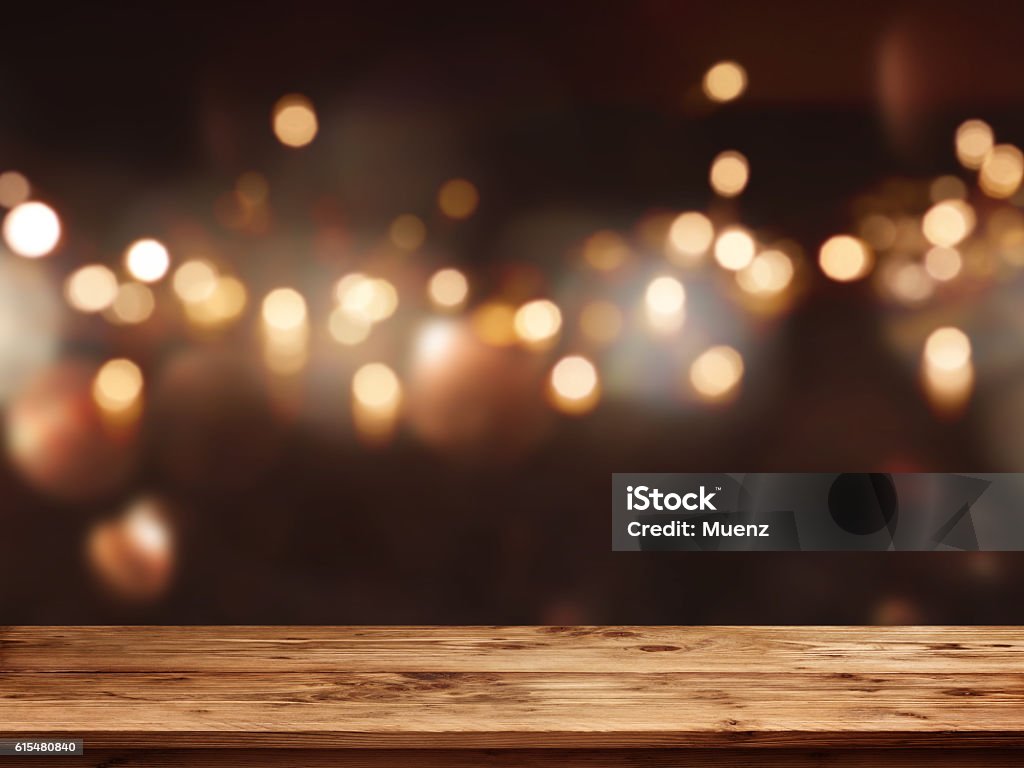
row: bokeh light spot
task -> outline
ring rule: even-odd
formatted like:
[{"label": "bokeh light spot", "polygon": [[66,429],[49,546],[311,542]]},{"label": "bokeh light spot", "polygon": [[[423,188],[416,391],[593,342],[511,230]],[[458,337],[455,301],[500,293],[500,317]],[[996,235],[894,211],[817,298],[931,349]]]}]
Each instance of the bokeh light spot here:
[{"label": "bokeh light spot", "polygon": [[751,294],[776,294],[784,290],[791,284],[794,274],[794,268],[793,263],[789,256],[778,250],[766,250],[756,255],[748,266],[737,272],[736,276],[737,282],[742,289]]},{"label": "bokeh light spot", "polygon": [[441,187],[438,194],[438,205],[442,213],[446,216],[453,219],[465,219],[472,215],[479,203],[479,194],[475,186],[466,179],[453,179],[444,183]]},{"label": "bokeh light spot", "polygon": [[675,251],[689,257],[695,257],[705,254],[711,246],[714,238],[714,228],[709,218],[700,212],[683,212],[673,220],[668,233],[669,246]]},{"label": "bokeh light spot", "polygon": [[715,64],[705,73],[702,84],[704,93],[710,100],[721,103],[734,100],[743,94],[747,85],[747,73],[741,65],[734,61],[723,61]]},{"label": "bokeh light spot", "polygon": [[933,279],[943,282],[955,279],[962,272],[963,262],[960,252],[955,249],[936,246],[930,249],[925,255],[924,267]]},{"label": "bokeh light spot", "polygon": [[289,94],[278,100],[273,109],[272,123],[274,134],[282,144],[294,148],[299,148],[307,145],[312,142],[318,131],[318,120],[311,101],[305,96],[298,94]]},{"label": "bokeh light spot", "polygon": [[695,392],[703,399],[709,401],[721,401],[732,397],[736,392],[742,379],[744,368],[743,360],[738,351],[728,346],[722,345],[709,348],[697,357],[690,367],[689,378]]},{"label": "bokeh light spot", "polygon": [[339,343],[346,346],[353,346],[361,343],[367,339],[372,328],[371,324],[363,319],[352,315],[342,306],[336,306],[329,316],[329,331],[332,337]]},{"label": "bokeh light spot", "polygon": [[3,234],[5,241],[12,252],[28,258],[38,258],[47,255],[53,251],[61,237],[61,223],[55,211],[44,203],[38,202],[25,202],[17,205],[8,212],[3,221]]},{"label": "bokeh light spot", "polygon": [[126,266],[130,274],[136,279],[145,283],[151,283],[160,280],[167,272],[170,262],[169,254],[165,246],[157,240],[150,238],[146,238],[135,241],[128,247],[125,257]]},{"label": "bokeh light spot", "polygon": [[143,390],[143,374],[135,363],[127,359],[119,358],[107,362],[99,370],[93,382],[93,395],[96,402],[105,412],[122,412],[132,408],[137,404]]},{"label": "bokeh light spot", "polygon": [[445,268],[436,272],[430,279],[428,285],[428,296],[435,308],[445,311],[455,310],[463,306],[467,299],[469,287],[468,282],[464,274],[455,268]]},{"label": "bokeh light spot", "polygon": [[873,265],[873,256],[867,244],[857,238],[847,235],[838,235],[830,238],[822,245],[819,254],[819,265],[826,276],[838,282],[851,282],[862,278],[869,273]]},{"label": "bokeh light spot", "polygon": [[173,287],[176,294],[183,303],[197,303],[209,298],[216,289],[218,276],[217,270],[210,262],[200,259],[194,259],[185,262],[175,270],[173,277]]},{"label": "bokeh light spot", "polygon": [[26,201],[31,193],[30,185],[25,176],[16,171],[8,171],[0,174],[0,207],[11,208]]},{"label": "bokeh light spot", "polygon": [[306,303],[302,295],[292,288],[278,288],[270,292],[264,299],[262,307],[262,315],[265,322],[270,328],[284,331],[296,329],[304,325],[307,317]]},{"label": "bokeh light spot", "polygon": [[582,414],[592,409],[597,403],[599,388],[598,372],[592,362],[581,356],[574,355],[562,358],[552,369],[550,377],[550,390],[554,404],[558,409],[571,414]]},{"label": "bokeh light spot", "polygon": [[375,362],[366,364],[358,369],[353,378],[353,395],[360,404],[370,408],[380,408],[394,402],[400,397],[401,386],[397,376],[392,369],[383,363]]},{"label": "bokeh light spot", "polygon": [[514,319],[514,325],[517,336],[527,345],[537,345],[552,340],[560,330],[562,322],[562,317],[559,308],[551,300],[539,299],[523,304],[516,312]]},{"label": "bokeh light spot", "polygon": [[155,300],[152,290],[145,285],[132,282],[120,284],[115,298],[109,309],[108,317],[112,322],[128,325],[142,323],[152,316],[155,309]]},{"label": "bokeh light spot", "polygon": [[952,247],[958,244],[963,240],[973,231],[976,221],[974,210],[969,204],[961,200],[945,200],[934,205],[927,211],[922,220],[922,232],[931,244],[939,246]]},{"label": "bokeh light spot", "polygon": [[1007,144],[1002,144],[994,147],[986,155],[981,166],[979,176],[979,184],[984,193],[990,197],[1002,199],[1011,197],[1018,189],[1024,179],[1024,154],[1017,147]]},{"label": "bokeh light spot", "polygon": [[756,247],[753,238],[743,227],[732,226],[721,232],[716,241],[714,251],[716,261],[724,268],[733,271],[737,271],[749,265],[755,256]]},{"label": "bokeh light spot", "polygon": [[740,194],[746,187],[749,180],[749,164],[745,156],[735,151],[725,151],[716,156],[711,165],[709,176],[710,184],[715,192],[724,197],[734,197]]},{"label": "bokeh light spot", "polygon": [[988,153],[992,150],[994,143],[994,135],[990,125],[980,120],[968,120],[961,124],[956,131],[955,140],[955,147],[958,160],[964,167],[974,170],[979,169]]},{"label": "bokeh light spot", "polygon": [[117,278],[111,270],[103,265],[94,264],[81,267],[70,275],[65,284],[65,295],[69,304],[76,310],[86,313],[95,313],[105,310],[113,304],[119,292]]},{"label": "bokeh light spot", "polygon": [[961,368],[968,364],[971,358],[971,347],[970,340],[964,332],[957,328],[950,326],[945,326],[934,331],[929,335],[924,348],[924,357],[927,364],[941,370],[950,371]]},{"label": "bokeh light spot", "polygon": [[509,304],[502,302],[489,302],[480,306],[473,312],[471,320],[473,328],[479,339],[489,345],[499,347],[508,346],[514,343],[516,339],[515,328],[515,309]]}]

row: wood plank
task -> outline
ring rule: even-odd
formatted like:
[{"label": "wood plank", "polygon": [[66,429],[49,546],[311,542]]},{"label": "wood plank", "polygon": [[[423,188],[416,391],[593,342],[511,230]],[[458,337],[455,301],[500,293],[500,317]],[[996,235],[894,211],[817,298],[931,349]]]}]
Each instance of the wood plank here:
[{"label": "wood plank", "polygon": [[1024,671],[1024,632],[1018,627],[615,627],[92,627],[0,627],[0,670],[39,672],[225,671],[246,672],[310,671],[465,672],[511,671],[581,672],[629,670],[633,672],[723,672],[749,668],[767,672],[983,672]]},{"label": "wood plank", "polygon": [[825,753],[812,751],[772,750],[690,750],[683,754],[676,750],[409,750],[268,750],[152,750],[118,751],[88,750],[83,758],[55,757],[3,758],[3,766],[37,768],[143,768],[272,768],[301,766],[305,768],[682,768],[887,768],[1018,768],[1024,764],[1024,750],[849,750]]},{"label": "wood plank", "polygon": [[103,677],[61,674],[0,676],[0,721],[6,730],[79,734],[89,739],[130,737],[132,742],[188,746],[242,746],[256,730],[268,734],[265,743],[283,746],[314,739],[318,745],[376,747],[429,745],[441,747],[680,746],[751,744],[832,746],[859,741],[889,744],[944,732],[943,743],[1014,743],[1024,727],[1024,675],[920,676],[911,675],[835,676],[763,674],[603,674],[451,673],[315,675],[206,674],[202,675],[130,674]]},{"label": "wood plank", "polygon": [[0,637],[0,736],[48,733],[82,737],[95,748],[436,748],[703,748],[1024,747],[1024,633],[1018,628],[901,628],[894,630],[835,628],[226,628],[7,628]]}]

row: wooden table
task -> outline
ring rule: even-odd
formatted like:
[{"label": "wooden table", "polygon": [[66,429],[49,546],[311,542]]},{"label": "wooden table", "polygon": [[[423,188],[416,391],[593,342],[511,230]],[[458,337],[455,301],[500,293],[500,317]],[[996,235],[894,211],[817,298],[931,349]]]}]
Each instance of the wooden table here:
[{"label": "wooden table", "polygon": [[1024,629],[1012,627],[693,627],[164,627],[0,628],[0,738],[59,735],[86,739],[86,757],[0,757],[3,765],[310,766],[552,766],[930,766],[1024,766]]}]

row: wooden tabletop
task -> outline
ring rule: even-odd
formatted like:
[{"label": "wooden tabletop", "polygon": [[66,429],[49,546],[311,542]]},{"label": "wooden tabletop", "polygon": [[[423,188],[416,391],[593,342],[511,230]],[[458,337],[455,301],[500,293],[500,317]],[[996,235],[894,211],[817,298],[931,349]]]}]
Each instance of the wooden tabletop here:
[{"label": "wooden tabletop", "polygon": [[0,738],[57,734],[85,739],[87,749],[361,748],[366,762],[376,749],[560,749],[673,748],[708,750],[947,747],[1018,749],[1024,747],[1024,629],[1015,627],[952,628],[750,627],[613,627],[109,627],[0,629]]}]

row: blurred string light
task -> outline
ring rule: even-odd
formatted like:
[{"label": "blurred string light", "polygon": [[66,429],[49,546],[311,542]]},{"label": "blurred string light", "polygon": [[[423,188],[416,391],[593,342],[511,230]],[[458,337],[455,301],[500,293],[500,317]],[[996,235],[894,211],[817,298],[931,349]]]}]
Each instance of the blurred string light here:
[{"label": "blurred string light", "polygon": [[958,328],[947,326],[933,331],[926,340],[922,355],[922,383],[927,396],[934,406],[941,411],[954,413],[961,409],[969,397],[974,379],[971,344],[966,334]]},{"label": "blurred string light", "polygon": [[140,406],[144,383],[143,374],[135,363],[127,359],[119,358],[107,362],[98,371],[93,381],[92,392],[95,402],[103,412],[111,416],[123,416],[136,414]]},{"label": "blurred string light", "polygon": [[216,290],[218,275],[217,269],[208,261],[201,259],[192,259],[183,263],[175,270],[172,280],[173,289],[178,298],[186,304],[199,303],[209,298]]},{"label": "blurred string light", "polygon": [[412,342],[407,413],[410,425],[418,438],[431,447],[476,461],[483,457],[505,459],[520,455],[542,436],[548,413],[538,403],[538,387],[548,365],[541,355],[526,356],[484,343],[477,336],[470,319],[431,318],[417,326]]},{"label": "blurred string light", "polygon": [[28,258],[38,258],[50,254],[58,244],[62,233],[61,223],[55,211],[44,203],[35,201],[19,203],[7,213],[3,221],[3,234],[5,242],[12,252]]},{"label": "blurred string light", "polygon": [[947,282],[953,280],[963,271],[963,260],[959,251],[954,248],[935,246],[926,251],[924,263],[925,269],[933,279],[942,282]]},{"label": "blurred string light", "polygon": [[65,284],[65,296],[71,307],[83,313],[96,313],[101,312],[111,306],[117,298],[119,288],[116,276],[112,271],[103,265],[94,264],[80,267],[68,277]]},{"label": "blurred string light", "polygon": [[393,315],[397,308],[399,300],[397,291],[392,283],[384,279],[371,277],[360,273],[353,273],[342,278],[336,285],[334,294],[339,307],[353,318],[370,325],[384,321]]},{"label": "blurred string light", "polygon": [[702,213],[690,211],[680,214],[672,221],[668,234],[668,252],[670,260],[683,266],[689,266],[705,255],[710,248],[714,239],[715,233],[713,225],[709,218]]},{"label": "blurred string light", "polygon": [[307,322],[307,312],[305,300],[299,292],[291,288],[277,288],[268,293],[262,304],[262,315],[265,325],[273,330],[284,331],[290,331],[300,327]]},{"label": "blurred string light", "polygon": [[524,346],[533,349],[546,349],[552,345],[562,325],[562,315],[557,305],[546,299],[538,299],[524,304],[516,311],[513,322],[516,334]]},{"label": "blurred string light", "polygon": [[433,367],[449,362],[453,352],[465,335],[463,328],[448,320],[432,320],[421,325],[414,339],[414,353],[413,358],[415,364]]},{"label": "blurred string light", "polygon": [[988,124],[981,120],[974,119],[963,122],[958,128],[955,135],[955,145],[957,158],[964,167],[973,170],[979,169],[994,145],[994,133]]},{"label": "blurred string light", "polygon": [[[765,304],[776,308],[798,292],[804,254],[760,230],[755,234],[736,221],[734,207],[717,201],[712,219],[702,211],[652,211],[631,230],[599,229],[584,240],[580,254],[596,293],[580,294],[570,280],[500,287],[464,318],[429,319],[417,337],[407,388],[382,353],[390,352],[390,339],[370,340],[374,326],[397,315],[401,281],[373,275],[375,256],[336,283],[327,322],[331,337],[344,347],[367,345],[351,355],[380,360],[359,367],[351,378],[351,412],[358,437],[375,444],[388,442],[407,413],[411,428],[430,446],[499,444],[517,437],[537,409],[537,387],[543,379],[551,407],[573,416],[591,412],[602,398],[603,375],[613,389],[622,348],[640,349],[630,313],[639,301],[648,330],[658,333],[677,331],[690,311],[695,332],[681,335],[681,342],[698,344],[704,326],[724,319],[726,329],[737,320],[727,313],[706,316],[704,278],[714,270],[717,283],[740,289],[724,293],[741,310]],[[852,234],[828,239],[817,257],[824,276],[842,283],[862,279],[878,266],[879,284],[901,304],[917,307],[972,280],[996,279],[1001,264],[1024,265],[1024,220],[1015,208],[1024,174],[1024,158],[1015,146],[998,143],[987,124],[970,120],[957,131],[956,150],[962,165],[978,172],[977,188],[995,201],[969,202],[978,192],[953,175],[915,186],[912,195],[870,206]],[[121,357],[104,363],[81,392],[77,385],[13,402],[10,437],[15,464],[43,490],[86,492],[94,475],[110,490],[119,456],[97,465],[82,457],[101,442],[90,407],[106,419],[134,420],[148,386],[138,365]],[[103,581],[126,594],[160,595],[167,586],[174,551],[170,523],[160,507],[133,506],[91,538],[90,557]],[[101,312],[113,323],[141,323],[154,314],[157,298],[148,284],[161,280],[171,268],[168,249],[156,240],[135,242],[126,255],[127,279],[96,263],[74,271],[64,286],[69,305],[82,312]],[[923,344],[915,337],[913,355],[927,399],[940,412],[956,413],[969,399],[975,375],[970,338],[952,326],[936,329]],[[205,258],[193,258],[178,265],[170,282],[190,324],[198,328],[219,328],[241,317],[248,299],[244,283]],[[723,344],[704,349],[645,370],[665,372],[675,395],[712,405],[732,403],[744,388],[745,360],[737,348]],[[302,294],[291,288],[277,288],[265,296],[259,312],[265,362],[273,372],[297,374],[308,362],[310,313]],[[31,257],[47,255],[61,242],[61,222],[47,205],[26,202],[31,190],[0,175],[0,205],[13,208],[4,219],[3,234],[12,252]],[[291,95],[274,106],[274,135],[288,147],[306,146],[318,135],[317,117],[307,98]],[[462,271],[446,266],[418,285],[435,311],[454,314],[468,305],[470,280]],[[707,175],[712,191],[723,197],[739,196],[749,184],[750,164],[741,153],[727,150],[714,159]],[[388,257],[419,250],[427,238],[427,227],[418,215],[399,214],[376,240]],[[479,205],[479,190],[466,179],[451,179],[438,189],[436,204],[448,227],[473,215]],[[720,103],[738,98],[746,89],[746,72],[733,62],[721,62],[704,75],[705,95]],[[251,171],[238,178],[232,193],[247,222],[257,212],[266,218],[269,186],[263,175]],[[0,273],[0,349],[9,363],[8,349],[28,345],[25,329],[10,330],[6,301],[16,291],[6,290]],[[674,274],[651,273],[651,251],[662,250]],[[547,356],[564,338],[587,355]],[[429,266],[406,254],[393,261],[411,273]],[[53,353],[55,335],[40,339],[36,365]],[[522,300],[554,288],[551,299]],[[522,345],[538,354],[521,354]]]},{"label": "blurred string light", "polygon": [[86,541],[86,553],[93,572],[103,587],[117,597],[131,601],[148,601],[160,597],[169,587],[174,568],[174,539],[167,513],[163,505],[152,499],[141,499],[131,503],[119,517],[98,523],[90,532]]},{"label": "blurred string light", "polygon": [[685,314],[684,310],[686,296],[683,284],[672,276],[660,276],[655,278],[649,283],[645,292],[644,299],[647,320],[651,328],[658,333],[671,333],[678,330],[683,325]]},{"label": "blurred string light", "polygon": [[1011,198],[1017,191],[1024,180],[1024,155],[1019,148],[1010,144],[996,144],[994,132],[988,124],[980,120],[972,119],[966,121],[959,126],[955,135],[955,147],[958,160],[966,169],[979,171],[978,182],[980,188],[987,196],[998,199]]},{"label": "blurred string light", "polygon": [[429,298],[435,309],[446,312],[450,312],[460,309],[466,302],[469,290],[468,280],[462,272],[453,268],[444,268],[434,273],[429,280],[427,290]]},{"label": "blurred string light", "polygon": [[549,381],[549,393],[551,401],[555,408],[567,414],[579,415],[589,412],[596,406],[599,399],[600,388],[597,370],[593,363],[581,356],[574,355],[562,358],[551,370]]},{"label": "blurred string light", "polygon": [[744,366],[740,353],[732,347],[721,345],[706,350],[693,361],[689,371],[689,379],[693,389],[701,399],[710,402],[720,402],[733,398],[736,394],[743,376]]},{"label": "blurred string light", "polygon": [[838,235],[830,238],[821,246],[819,253],[819,265],[826,276],[838,282],[851,282],[863,278],[872,270],[873,258],[870,248],[864,241],[849,235]]},{"label": "blurred string light", "polygon": [[505,347],[510,346],[516,342],[515,324],[515,308],[506,302],[498,301],[491,301],[478,306],[471,316],[471,325],[478,338],[486,344],[495,347]]},{"label": "blurred string light", "polygon": [[757,254],[749,264],[736,273],[737,284],[745,291],[753,295],[776,295],[786,290],[792,282],[794,275],[794,266],[791,258],[784,252],[774,249],[770,249]]},{"label": "blurred string light", "polygon": [[357,370],[352,379],[352,397],[353,419],[357,430],[364,439],[374,443],[383,442],[390,438],[395,429],[402,399],[402,389],[400,381],[394,371],[384,363],[374,362],[363,365]]},{"label": "blurred string light", "polygon": [[724,197],[735,197],[742,193],[746,187],[749,180],[749,164],[745,156],[735,151],[725,151],[715,157],[710,168],[709,179],[711,186],[716,193]]},{"label": "blurred string light", "polygon": [[355,374],[353,378],[353,396],[359,404],[368,408],[381,408],[397,402],[400,397],[401,389],[397,376],[388,366],[382,363],[370,363],[361,367]]},{"label": "blurred string light", "polygon": [[[877,287],[882,295],[906,306],[920,306],[938,297],[947,297],[960,292],[963,285],[992,280],[1000,274],[1001,264],[1016,265],[1024,262],[1024,218],[1015,208],[989,203],[982,205],[973,203],[967,185],[956,176],[944,175],[922,185],[903,185],[898,195],[894,186],[871,196],[871,208],[861,215],[858,231],[874,250],[879,264]],[[980,120],[968,120],[957,129],[955,140],[957,155],[963,164],[979,170],[978,185],[982,193],[997,199],[1017,194],[1024,170],[1019,150],[1009,145],[996,145],[992,129]],[[931,205],[922,211],[919,206],[921,186],[925,189]]]},{"label": "blurred string light", "polygon": [[442,213],[449,218],[458,220],[467,218],[475,212],[479,202],[479,194],[476,188],[469,180],[457,178],[445,182],[440,188],[438,195],[438,206]]},{"label": "blurred string light", "polygon": [[139,283],[127,282],[118,286],[117,293],[106,314],[107,319],[114,324],[127,325],[132,325],[144,322],[151,317],[155,309],[155,298],[152,291],[148,286]]},{"label": "blurred string light", "polygon": [[193,326],[202,329],[219,329],[237,320],[242,314],[248,302],[248,293],[243,283],[235,277],[228,275],[218,275],[212,291],[209,295],[202,299],[185,303],[186,316]]},{"label": "blurred string light", "polygon": [[200,258],[184,261],[175,271],[171,280],[174,292],[183,305],[187,319],[194,327],[204,330],[218,329],[236,320],[243,312],[248,300],[247,291],[241,281],[231,275],[221,275],[217,267],[210,261]]},{"label": "blurred string light", "polygon": [[359,345],[369,337],[372,327],[372,323],[362,317],[354,315],[341,305],[337,305],[330,313],[328,321],[328,330],[332,337],[340,344],[347,346]]},{"label": "blurred string light", "polygon": [[715,64],[705,73],[702,83],[703,93],[712,101],[721,103],[735,100],[743,94],[747,86],[747,74],[744,68],[738,63],[734,61],[723,61]]},{"label": "blurred string light", "polygon": [[[1024,153],[1014,145],[998,142],[990,125],[974,118],[959,125],[954,138],[956,157],[967,170],[977,171],[977,187],[972,189],[959,176],[943,175],[926,182],[890,181],[862,199],[857,233],[871,246],[869,262],[877,265],[875,287],[880,294],[901,308],[927,311],[929,319],[948,317],[951,308],[965,302],[975,307],[981,297],[997,298],[991,291],[1009,280],[1024,263],[1024,216],[1019,209],[1024,172]],[[890,337],[908,356],[908,363],[917,366],[926,400],[940,416],[959,416],[970,399],[977,375],[970,340],[964,330],[946,325],[920,341],[916,329],[922,321],[918,315],[889,315]],[[860,262],[849,246],[847,259],[833,258],[833,264]],[[1005,347],[998,353],[1003,360],[1007,353]],[[863,272],[849,268],[839,273]]]},{"label": "blurred string light", "polygon": [[894,259],[887,262],[882,269],[881,274],[883,285],[895,299],[906,305],[913,305],[921,303],[931,298],[935,290],[935,282],[926,268],[921,264],[913,260],[906,259],[898,260]]},{"label": "blurred string light", "polygon": [[272,113],[272,127],[275,135],[281,143],[288,147],[297,148],[303,147],[311,143],[316,136],[319,128],[317,118],[312,102],[305,96],[298,94],[289,94],[278,100],[274,106]]},{"label": "blurred string light", "polygon": [[1017,147],[1007,144],[1001,144],[992,148],[986,155],[982,163],[979,174],[979,184],[984,193],[990,197],[997,198],[1010,198],[1015,194],[1024,179],[1024,154]]},{"label": "blurred string light", "polygon": [[[354,431],[370,444],[388,442],[402,417],[428,444],[474,446],[532,441],[551,416],[536,401],[541,384],[553,409],[573,416],[591,412],[601,400],[604,370],[614,387],[619,353],[641,333],[672,333],[685,324],[688,286],[704,286],[709,272],[720,272],[741,291],[722,291],[740,312],[758,304],[749,298],[791,295],[801,253],[777,242],[766,248],[718,202],[713,219],[703,211],[651,211],[632,228],[598,229],[583,241],[581,255],[597,294],[578,294],[572,280],[506,279],[489,298],[473,276],[474,307],[465,317],[429,318],[417,338],[407,386],[386,357],[393,350],[389,333],[374,338],[373,328],[398,314],[400,296],[405,311],[407,277],[426,265],[410,255],[426,243],[428,225],[414,213],[398,214],[374,241],[376,251],[334,284],[326,322],[331,337],[344,347],[366,346],[339,354],[377,360],[357,368],[350,382]],[[209,239],[173,239],[174,264],[165,244],[150,238],[134,242],[124,254],[125,275],[95,263],[74,271],[64,286],[68,303],[78,311],[98,313],[120,326],[144,323],[160,307],[159,320],[138,337],[162,330],[172,315],[163,304],[166,296],[177,300],[191,329],[220,329],[244,315],[249,293],[241,279],[223,272],[222,255],[196,258],[194,247],[208,254]],[[88,485],[82,478],[103,475],[105,483],[115,476],[80,459],[81,447],[95,445],[111,420],[137,422],[148,385],[138,364],[118,357],[95,370],[88,364],[84,386],[77,379],[43,405],[25,400],[17,408],[19,459],[26,475],[39,476],[39,486]],[[173,533],[164,506],[151,500],[132,504],[121,517],[103,524],[91,540],[90,556],[103,582],[128,595],[133,578],[144,586],[139,593],[155,596],[166,590],[173,560]],[[255,314],[265,363],[273,373],[298,374],[309,362],[311,312],[301,292],[282,286],[264,295]],[[693,359],[666,361],[667,385],[679,397],[679,382],[702,403],[726,403],[735,398],[743,385],[744,361],[737,349],[724,345],[707,348]],[[0,205],[15,206],[4,219],[4,236],[13,252],[35,257],[51,253],[63,236],[57,214],[41,203],[27,203],[27,181],[23,188],[0,175]],[[278,218],[270,212],[270,184],[260,172],[244,172],[224,195],[227,213],[216,207],[216,220],[228,229],[259,236]],[[293,93],[276,102],[271,118],[274,136],[287,147],[303,147],[315,140],[320,126],[310,99]],[[455,314],[470,302],[470,275],[445,266],[419,285],[433,311]],[[481,201],[477,187],[467,179],[451,178],[437,189],[436,205],[447,229],[475,214]],[[741,194],[749,183],[750,166],[743,154],[730,150],[717,155],[707,172],[711,189],[724,198]],[[704,75],[704,93],[716,103],[738,99],[747,88],[747,73],[735,62],[719,62]],[[335,263],[352,264],[344,248],[365,233],[342,233]],[[551,352],[565,341],[585,353],[563,356]],[[703,328],[704,301],[694,303],[695,331]],[[713,317],[727,328],[737,320],[724,313]],[[655,265],[651,253],[663,254],[669,264]],[[409,327],[402,316],[392,321],[400,331]],[[168,289],[150,287],[169,275]],[[4,196],[4,179],[14,191]],[[938,202],[955,197],[944,192]]]},{"label": "blurred string light", "polygon": [[944,200],[931,207],[925,214],[922,220],[922,231],[930,243],[937,246],[952,247],[957,245],[973,231],[976,221],[974,210],[969,204],[961,200]]},{"label": "blurred string light", "polygon": [[[457,341],[444,347],[469,370],[490,381],[489,388],[535,394],[537,385],[547,370],[548,399],[556,409],[577,415],[594,409],[601,395],[599,364],[614,367],[612,344],[633,338],[633,309],[638,308],[647,331],[657,334],[678,331],[686,319],[688,277],[646,272],[652,252],[661,252],[677,271],[694,270],[696,285],[703,285],[708,271],[723,269],[741,290],[724,293],[742,311],[758,304],[750,299],[791,294],[798,257],[776,245],[762,250],[752,233],[736,221],[714,222],[704,211],[656,211],[645,214],[632,230],[597,229],[582,242],[582,262],[601,274],[605,296],[573,295],[574,287],[514,276],[464,318],[439,321],[458,326]],[[124,254],[125,276],[96,263],[73,272],[65,285],[68,302],[82,312],[102,313],[112,324],[129,325],[147,321],[168,293],[177,299],[191,328],[200,330],[220,328],[242,316],[249,298],[241,279],[221,272],[222,259],[191,256],[180,263],[159,240],[148,238],[132,243]],[[331,337],[346,348],[363,345],[370,354],[390,349],[390,339],[373,337],[373,327],[397,315],[401,282],[370,273],[375,264],[413,272],[407,258],[392,259],[395,249],[409,253],[419,250],[427,238],[427,224],[414,213],[401,213],[388,223],[381,254],[336,282],[326,322]],[[264,361],[271,372],[296,375],[309,363],[311,313],[300,291],[282,286],[264,295],[257,314]],[[392,435],[404,396],[396,371],[383,361],[359,368],[352,380],[352,408],[357,431],[364,437]],[[690,365],[672,363],[672,376],[688,379],[701,400],[728,400],[740,384],[743,362],[734,349],[722,346],[707,350]],[[104,414],[133,412],[141,400],[144,385],[140,369],[125,358],[104,364],[92,382],[92,401]],[[218,221],[229,229],[260,235],[252,217],[271,222],[268,179],[256,170],[241,174],[226,195],[230,216],[216,210]],[[292,93],[274,104],[271,119],[274,136],[288,147],[303,147],[314,140],[320,127],[311,101]],[[27,243],[22,255],[44,255],[60,241],[60,222],[46,244],[47,223],[22,200],[5,218],[5,237]],[[429,305],[438,312],[456,313],[469,303],[470,279],[464,272],[447,266],[431,274],[425,285]],[[437,189],[436,208],[451,224],[471,217],[479,209],[480,192],[468,178],[450,178]],[[749,183],[750,165],[742,154],[729,149],[714,158],[707,175],[712,190],[724,198],[741,194]],[[746,90],[747,74],[736,62],[719,62],[704,75],[707,98],[720,102],[736,99]],[[556,361],[546,356],[563,338],[611,361],[573,354]],[[466,414],[467,423],[500,409],[501,399],[481,395],[481,413]],[[553,286],[563,291],[559,296],[522,301]],[[149,286],[169,276],[170,290],[164,292]],[[196,248],[194,240],[175,245],[175,254]],[[161,304],[159,328],[171,316]],[[538,354],[525,356],[512,349],[522,346]],[[462,392],[456,376],[445,384]],[[636,275],[649,275],[637,285]],[[9,223],[18,237],[7,233]]]},{"label": "blurred string light", "polygon": [[25,176],[16,171],[7,171],[0,174],[0,207],[12,208],[28,200],[31,193],[31,187]]},{"label": "blurred string light", "polygon": [[170,258],[166,247],[160,242],[150,237],[133,242],[125,252],[125,262],[128,272],[136,279],[145,283],[152,283],[161,280],[167,272],[170,264]]},{"label": "blurred string light", "polygon": [[[39,491],[62,500],[77,501],[101,497],[114,491],[125,479],[132,466],[135,455],[131,430],[112,430],[109,415],[97,406],[92,391],[96,375],[95,366],[71,359],[54,363],[38,370],[17,390],[6,409],[5,432],[7,452],[12,464]],[[114,424],[127,427],[131,425],[131,419],[114,418]]]},{"label": "blurred string light", "polygon": [[283,287],[272,290],[266,295],[262,304],[264,362],[272,372],[281,375],[292,375],[302,371],[308,360],[308,347],[309,329],[308,314],[305,300],[299,292],[291,288]]},{"label": "blurred string light", "polygon": [[753,238],[747,230],[739,226],[731,226],[722,231],[715,242],[714,253],[716,261],[724,268],[731,271],[737,271],[746,267],[753,261],[756,250],[756,245]]}]

